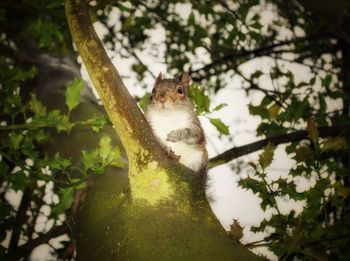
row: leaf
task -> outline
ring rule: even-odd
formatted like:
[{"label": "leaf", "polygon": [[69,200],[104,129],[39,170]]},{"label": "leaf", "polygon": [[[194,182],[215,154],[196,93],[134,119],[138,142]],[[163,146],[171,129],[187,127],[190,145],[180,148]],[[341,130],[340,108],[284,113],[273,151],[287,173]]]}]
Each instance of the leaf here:
[{"label": "leaf", "polygon": [[71,128],[72,129],[75,124],[70,122],[68,117],[69,116],[63,115],[60,120],[56,123],[56,127],[58,132],[65,131],[70,132]]},{"label": "leaf", "polygon": [[86,188],[87,186],[87,182],[82,180],[83,179],[74,178],[76,179],[71,179],[71,185],[73,185],[75,190],[81,190]]},{"label": "leaf", "polygon": [[46,114],[46,108],[37,98],[35,94],[32,94],[31,99],[29,103],[31,109],[37,117],[38,116],[45,116]]},{"label": "leaf", "polygon": [[141,99],[140,98],[139,104],[142,110],[145,112],[149,103],[150,98],[151,94],[148,92],[146,92]]},{"label": "leaf", "polygon": [[319,99],[321,113],[322,111],[323,113],[326,112],[327,108],[327,104],[323,96],[323,94],[320,94],[318,95]]},{"label": "leaf", "polygon": [[259,155],[259,162],[262,168],[263,169],[267,168],[271,163],[273,159],[274,153],[274,152],[276,148],[272,143],[269,143],[268,145],[264,147],[264,149],[263,153]]},{"label": "leaf", "polygon": [[61,157],[59,152],[58,152],[54,155],[53,159],[49,160],[47,163],[51,169],[55,169],[60,170],[64,169],[71,165],[71,161],[67,159]]},{"label": "leaf", "polygon": [[200,114],[204,112],[209,112],[210,102],[209,98],[205,93],[204,89],[200,88],[200,87],[198,84],[194,83],[192,83],[189,88],[189,96],[194,103],[197,113],[198,114]]},{"label": "leaf", "polygon": [[82,154],[82,162],[86,170],[92,168],[95,164],[97,162],[97,158],[98,154],[97,150],[88,151],[84,151],[83,149]]},{"label": "leaf", "polygon": [[269,117],[269,113],[267,109],[266,110],[265,106],[259,105],[260,106],[255,106],[251,104],[249,104],[248,109],[249,109],[249,113],[252,115],[260,116],[263,119],[268,119]]},{"label": "leaf", "polygon": [[335,151],[339,150],[346,149],[347,145],[347,142],[345,138],[343,137],[328,137],[322,144],[321,150],[322,152],[331,151]]},{"label": "leaf", "polygon": [[74,188],[72,187],[69,187],[65,188],[60,188],[59,193],[60,202],[52,208],[52,215],[55,216],[56,216],[65,212],[64,211],[71,207],[73,201],[74,195]]},{"label": "leaf", "polygon": [[193,12],[191,12],[188,18],[188,22],[187,20],[188,25],[194,25],[195,23],[195,16]]},{"label": "leaf", "polygon": [[276,118],[278,114],[280,109],[281,109],[281,106],[275,103],[273,105],[269,107],[268,111],[269,119],[272,120]]},{"label": "leaf", "polygon": [[336,194],[337,195],[343,198],[347,198],[350,194],[350,189],[349,187],[345,187],[341,182],[337,181],[333,186],[335,188]]},{"label": "leaf", "polygon": [[19,149],[24,137],[21,133],[18,133],[12,132],[9,137],[9,142],[10,148],[15,149],[13,150],[17,150]]},{"label": "leaf", "polygon": [[109,165],[117,167],[123,167],[125,164],[121,157],[121,152],[119,148],[120,147],[114,147],[109,155],[108,162]]},{"label": "leaf", "polygon": [[22,172],[16,172],[11,175],[9,179],[10,180],[12,189],[17,192],[17,191],[21,190],[23,191],[26,187],[30,181],[30,179]]},{"label": "leaf", "polygon": [[100,139],[99,144],[99,155],[102,159],[103,163],[104,163],[111,152],[112,147],[111,146],[111,138],[107,136],[104,136]]},{"label": "leaf", "polygon": [[229,127],[223,123],[220,119],[213,118],[209,118],[209,119],[211,123],[212,124],[213,124],[220,133],[220,134],[229,135],[230,133],[229,131]]},{"label": "leaf", "polygon": [[324,76],[326,77],[322,79],[321,82],[322,86],[328,88],[329,88],[330,84],[332,81],[332,76],[328,74],[329,75]]},{"label": "leaf", "polygon": [[65,93],[66,101],[66,105],[68,106],[69,110],[70,111],[76,107],[80,102],[80,94],[83,88],[84,88],[84,84],[82,80],[80,79],[75,79],[73,82],[68,85]]},{"label": "leaf", "polygon": [[226,103],[222,103],[218,105],[212,110],[214,111],[218,111],[227,106],[227,104]]},{"label": "leaf", "polygon": [[235,240],[235,241],[239,241],[243,236],[243,227],[241,227],[238,221],[239,220],[234,219],[232,224],[230,226],[230,230],[228,232],[229,236]]},{"label": "leaf", "polygon": [[304,162],[310,159],[314,153],[309,147],[300,147],[295,151],[296,155],[292,158],[295,160],[299,163],[300,162]]},{"label": "leaf", "polygon": [[319,134],[316,123],[315,122],[312,118],[309,118],[307,122],[307,126],[308,134],[309,137],[313,143],[316,143],[318,138]]}]

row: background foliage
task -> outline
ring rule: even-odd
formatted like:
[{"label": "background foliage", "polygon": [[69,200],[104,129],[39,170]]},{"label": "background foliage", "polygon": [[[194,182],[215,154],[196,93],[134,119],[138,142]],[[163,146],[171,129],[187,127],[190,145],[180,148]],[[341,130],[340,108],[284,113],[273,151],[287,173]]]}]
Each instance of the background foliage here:
[{"label": "background foliage", "polygon": [[[332,9],[325,0],[319,3],[324,9],[313,9],[304,1],[255,1],[249,0],[227,1],[119,1],[89,1],[91,17],[107,29],[103,40],[107,47],[127,58],[135,58],[131,67],[140,84],[145,84],[148,76],[153,75],[152,68],[140,60],[139,53],[144,52],[166,64],[168,72],[173,75],[187,70],[196,83],[191,88],[191,94],[199,114],[206,114],[221,109],[225,104],[210,108],[210,99],[234,77],[239,77],[248,96],[253,92],[261,92],[263,97],[260,101],[249,106],[250,113],[262,119],[255,133],[262,139],[286,135],[286,153],[296,162],[286,178],[272,179],[268,174],[277,144],[269,143],[260,154],[258,162],[249,163],[254,173],[239,181],[241,186],[260,196],[262,209],[273,213],[272,217],[251,228],[255,232],[265,231],[268,235],[264,240],[247,244],[252,248],[266,246],[281,259],[289,260],[295,257],[307,260],[346,260],[350,255],[348,247],[350,235],[349,212],[349,133],[329,136],[317,127],[348,128],[350,75],[349,35],[345,28],[349,21],[349,3],[339,0]],[[38,238],[56,237],[67,232],[68,222],[63,213],[72,206],[74,191],[83,189],[90,176],[101,174],[108,165],[123,166],[119,148],[113,148],[107,136],[101,139],[96,149],[82,151],[79,164],[72,164],[71,159],[62,157],[58,154],[45,154],[42,149],[54,133],[67,132],[85,125],[97,132],[109,121],[98,116],[78,121],[71,119],[71,113],[79,103],[83,85],[79,79],[72,82],[65,91],[65,107],[62,111],[48,109],[35,94],[40,72],[31,52],[49,53],[59,57],[68,56],[75,58],[76,54],[72,46],[65,18],[63,2],[59,0],[17,1],[0,1],[0,51],[0,87],[1,188],[0,192],[1,204],[0,211],[1,241],[7,240],[8,244],[2,247],[0,255],[10,258],[27,255],[37,246]],[[305,206],[301,212],[280,213],[278,203],[280,199],[299,201]],[[246,74],[244,65],[260,59],[267,59],[269,66]],[[151,36],[154,29],[158,29],[163,35],[164,54],[158,52],[160,46],[152,46]],[[215,125],[221,135],[230,135],[228,127],[216,118],[210,118],[210,122]],[[51,247],[56,256],[63,257],[69,250],[69,243]],[[292,139],[294,132],[307,129],[308,139],[302,141]],[[301,190],[297,186],[300,179],[310,180],[309,189]],[[9,199],[12,192],[23,198],[18,207]],[[180,4],[185,4],[190,11],[188,15],[179,15]],[[300,70],[307,75],[301,81]],[[322,16],[322,10],[329,8],[326,15]],[[115,14],[115,23],[109,16]],[[45,226],[38,225],[44,219]],[[17,247],[19,241],[25,247]],[[69,231],[70,241],[74,236]]]}]

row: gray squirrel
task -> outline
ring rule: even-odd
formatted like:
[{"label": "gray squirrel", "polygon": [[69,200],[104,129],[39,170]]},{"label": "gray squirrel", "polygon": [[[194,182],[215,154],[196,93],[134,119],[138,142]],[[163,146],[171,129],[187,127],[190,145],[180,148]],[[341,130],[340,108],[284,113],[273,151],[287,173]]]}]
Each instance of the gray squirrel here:
[{"label": "gray squirrel", "polygon": [[205,136],[199,120],[194,110],[194,107],[188,95],[188,89],[190,81],[190,76],[186,73],[182,73],[179,78],[169,79],[163,79],[161,72],[155,83],[145,115],[152,128],[153,132],[170,157],[177,159],[180,163],[195,171],[197,174],[205,176],[207,170],[208,156],[205,146],[206,142]]}]

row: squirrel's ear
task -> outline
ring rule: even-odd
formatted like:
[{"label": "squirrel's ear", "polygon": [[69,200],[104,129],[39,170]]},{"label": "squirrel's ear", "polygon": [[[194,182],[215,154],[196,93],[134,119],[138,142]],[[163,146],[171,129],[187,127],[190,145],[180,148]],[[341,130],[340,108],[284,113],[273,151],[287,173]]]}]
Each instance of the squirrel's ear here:
[{"label": "squirrel's ear", "polygon": [[163,76],[161,72],[160,72],[156,80],[156,82],[157,82],[163,79]]},{"label": "squirrel's ear", "polygon": [[184,72],[184,73],[181,74],[180,79],[181,83],[187,88],[189,84],[191,79],[189,75],[189,74]]}]

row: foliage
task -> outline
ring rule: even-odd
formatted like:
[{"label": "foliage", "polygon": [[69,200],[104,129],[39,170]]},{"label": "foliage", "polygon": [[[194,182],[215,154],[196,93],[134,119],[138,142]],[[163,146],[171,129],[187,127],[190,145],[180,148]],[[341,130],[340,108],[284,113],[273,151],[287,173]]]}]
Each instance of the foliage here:
[{"label": "foliage", "polygon": [[[198,114],[207,117],[218,130],[220,134],[229,135],[228,127],[213,113],[226,106],[222,103],[211,110],[211,97],[228,85],[232,78],[240,80],[247,95],[258,93],[263,96],[249,105],[250,114],[259,118],[260,122],[256,132],[259,137],[266,138],[290,134],[297,130],[308,130],[308,141],[290,141],[285,150],[295,164],[286,178],[270,179],[269,172],[276,147],[272,143],[265,147],[257,162],[249,163],[255,174],[240,180],[239,184],[260,197],[262,209],[273,213],[272,217],[262,221],[260,225],[252,228],[254,232],[273,230],[262,242],[250,243],[250,247],[266,246],[281,259],[290,260],[296,257],[304,260],[319,259],[346,260],[349,255],[348,245],[350,236],[349,211],[349,138],[341,136],[331,137],[321,136],[318,127],[349,125],[349,59],[349,41],[340,30],[337,22],[325,22],[326,16],[317,17],[299,1],[285,1],[281,0],[261,1],[254,0],[224,1],[193,0],[189,1],[89,1],[92,19],[99,22],[106,30],[103,40],[107,47],[119,53],[122,58],[133,58],[131,68],[140,85],[144,85],[146,76],[152,75],[152,63],[143,62],[137,54],[149,51],[148,55],[166,65],[169,73],[174,75],[187,70],[195,82],[191,87],[190,92]],[[63,0],[24,0],[14,4],[9,1],[0,1],[0,28],[3,33],[0,38],[1,55],[0,60],[0,130],[1,148],[0,175],[1,179],[0,234],[1,240],[7,236],[5,232],[14,228],[17,213],[5,196],[10,190],[24,192],[24,198],[28,190],[33,191],[37,204],[32,210],[37,217],[47,187],[53,187],[55,202],[50,203],[51,209],[50,217],[58,224],[60,215],[71,206],[73,192],[84,188],[90,176],[103,173],[107,165],[120,165],[119,149],[111,147],[108,137],[102,138],[97,149],[82,151],[79,167],[73,166],[72,162],[58,154],[45,155],[40,147],[49,141],[51,133],[67,133],[81,126],[88,126],[97,133],[105,123],[105,119],[94,118],[74,122],[69,115],[79,103],[82,82],[77,80],[67,87],[66,96],[67,112],[47,109],[35,94],[28,94],[29,87],[37,84],[39,69],[28,56],[32,47],[61,56],[74,54],[65,18]],[[279,205],[280,200],[293,200],[301,202],[305,206],[299,214],[294,211],[286,213],[280,212]],[[243,68],[252,61],[267,62],[268,66],[257,67],[250,73]],[[310,189],[300,190],[298,185],[303,178],[311,182]],[[163,37],[160,44],[151,41],[154,30]],[[33,220],[21,233],[32,237]],[[148,99],[147,95],[141,99],[140,106],[145,109]],[[115,24],[108,16],[118,13]],[[301,79],[300,72],[306,72],[309,76]],[[320,1],[325,10],[331,7]],[[183,6],[188,12],[178,12]]]},{"label": "foliage", "polygon": [[[1,197],[5,199],[10,192],[22,192],[22,200],[20,207],[24,204],[26,198],[30,198],[31,204],[29,210],[33,218],[27,220],[27,225],[18,230],[22,234],[29,235],[33,233],[44,233],[47,227],[37,229],[37,218],[44,218],[51,221],[57,226],[65,219],[64,214],[72,205],[75,191],[84,189],[87,185],[88,180],[94,175],[102,174],[107,166],[116,166],[120,167],[124,164],[120,157],[120,148],[111,146],[111,139],[107,136],[102,137],[96,149],[82,152],[80,164],[73,164],[69,158],[64,158],[58,152],[52,155],[43,152],[42,148],[55,133],[68,133],[75,127],[86,127],[98,132],[106,123],[105,119],[94,118],[78,121],[71,121],[69,113],[80,104],[80,94],[83,88],[84,84],[81,80],[77,79],[68,85],[65,94],[67,109],[67,114],[57,110],[50,110],[38,99],[34,93],[30,95],[29,100],[24,100],[20,94],[24,91],[22,87],[27,81],[36,76],[36,70],[32,68],[28,70],[24,70],[18,67],[9,67],[5,59],[1,59],[2,85],[0,96],[5,98],[0,107],[2,118],[0,129],[1,133],[0,174],[2,185]],[[1,242],[6,238],[6,231],[14,231],[17,224],[16,208],[14,204],[6,200],[2,200],[0,210]],[[42,206],[48,206],[52,209],[48,212],[41,212]],[[5,256],[4,248],[2,248],[0,255]]]}]

